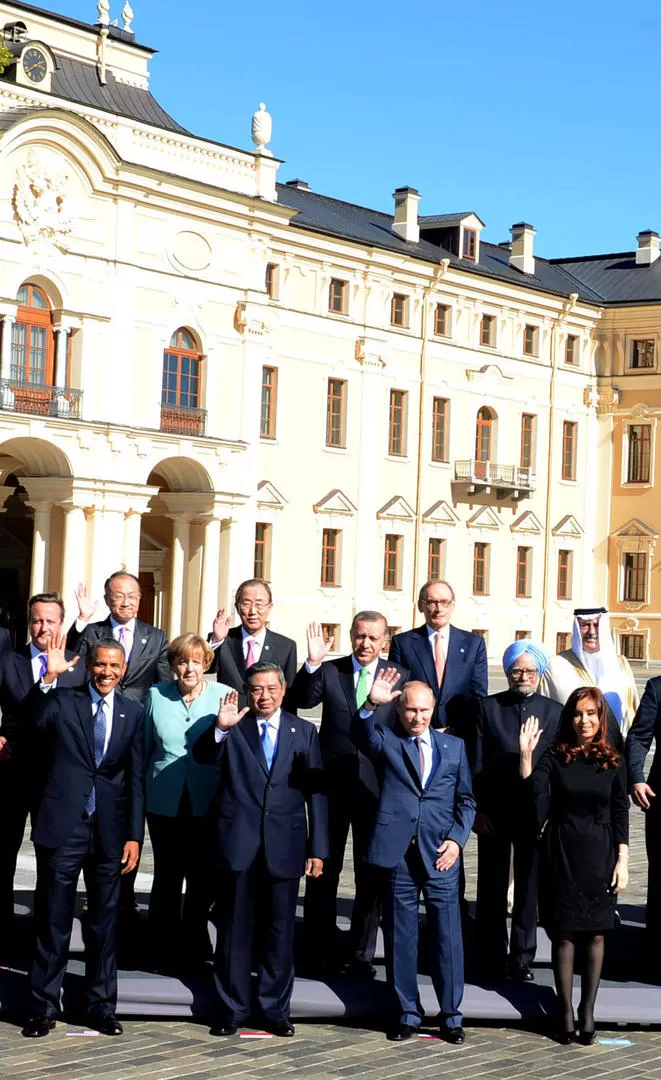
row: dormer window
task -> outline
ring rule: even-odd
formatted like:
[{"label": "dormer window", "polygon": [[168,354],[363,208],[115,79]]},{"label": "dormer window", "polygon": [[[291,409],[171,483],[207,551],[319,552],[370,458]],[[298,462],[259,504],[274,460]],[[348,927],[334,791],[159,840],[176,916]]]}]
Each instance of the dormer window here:
[{"label": "dormer window", "polygon": [[462,257],[469,259],[472,261],[476,261],[477,246],[477,231],[474,229],[463,228]]}]

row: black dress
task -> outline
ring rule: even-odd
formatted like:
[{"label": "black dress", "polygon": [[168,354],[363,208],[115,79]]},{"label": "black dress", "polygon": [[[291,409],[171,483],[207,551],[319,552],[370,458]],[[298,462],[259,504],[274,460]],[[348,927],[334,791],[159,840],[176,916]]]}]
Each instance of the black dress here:
[{"label": "black dress", "polygon": [[547,930],[585,931],[598,933],[612,927],[616,901],[610,886],[620,844],[628,844],[628,801],[624,763],[614,769],[606,769],[582,756],[566,766],[549,749],[534,769],[530,779],[540,828],[547,821],[541,842],[542,850],[539,880],[540,921]]}]

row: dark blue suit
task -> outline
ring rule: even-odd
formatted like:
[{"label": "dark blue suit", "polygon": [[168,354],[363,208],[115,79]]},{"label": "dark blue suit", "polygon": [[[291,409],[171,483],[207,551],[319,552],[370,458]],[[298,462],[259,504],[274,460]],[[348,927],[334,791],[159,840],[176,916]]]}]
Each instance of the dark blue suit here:
[{"label": "dark blue suit", "polygon": [[[39,768],[32,752],[28,719],[31,701],[26,701],[34,685],[34,680],[29,646],[25,646],[21,651],[5,650],[0,655],[0,708],[2,719],[0,734],[8,740],[12,753],[8,759],[0,761],[0,930],[5,932],[0,939],[6,943],[7,920],[13,916],[13,886],[17,857],[22,841],[31,800],[39,786]],[[81,661],[58,678],[58,686],[69,687],[81,685],[85,681],[86,673],[83,665]]]},{"label": "dark blue suit", "polygon": [[390,870],[384,894],[384,925],[388,979],[397,999],[401,1022],[416,1027],[421,1023],[422,1013],[417,986],[418,906],[420,891],[424,897],[430,940],[430,963],[432,979],[439,1004],[443,1027],[461,1026],[460,1004],[463,993],[463,951],[459,905],[460,859],[447,871],[436,870],[437,849],[446,838],[463,848],[469,836],[476,811],[464,742],[448,734],[430,730],[433,754],[431,773],[423,790],[416,746],[399,724],[393,729],[378,723],[378,709],[374,715],[354,714],[351,735],[359,749],[374,760],[382,783],[376,820],[367,849],[367,861]]},{"label": "dark blue suit", "polygon": [[326,858],[328,851],[326,801],[322,791],[322,761],[316,729],[312,723],[281,710],[276,755],[269,773],[262,748],[256,716],[248,714],[217,743],[214,726],[199,737],[192,752],[197,762],[218,764],[220,776],[215,811],[220,875],[217,904],[219,919],[214,974],[223,1021],[243,1023],[251,1016],[251,965],[254,941],[261,943],[257,997],[262,1016],[271,1023],[288,1019],[293,982],[293,936],[299,880],[305,871],[306,858]]},{"label": "dark blue suit", "polygon": [[442,684],[439,688],[433,653],[429,640],[427,624],[394,636],[390,648],[389,659],[409,669],[411,680],[422,681],[431,687],[437,700],[437,705],[432,722],[433,727],[451,727],[457,734],[462,735],[467,700],[485,696],[488,692],[488,668],[485,641],[478,635],[450,626],[448,646]]},{"label": "dark blue suit", "polygon": [[649,799],[650,807],[645,812],[645,835],[648,864],[648,876],[646,918],[647,929],[654,935],[657,952],[661,951],[661,675],[648,680],[626,742],[626,756],[629,785],[645,782],[645,761],[653,740],[655,740],[655,751],[647,781],[657,797]]},{"label": "dark blue suit", "polygon": [[11,637],[8,630],[5,628],[0,628],[0,653],[11,650]]},{"label": "dark blue suit", "polygon": [[[30,980],[33,1014],[56,1019],[59,1014],[60,988],[66,967],[79,874],[83,870],[88,898],[89,919],[86,946],[87,1003],[90,1013],[106,1014],[115,1012],[117,991],[116,964],[116,935],[122,851],[126,841],[142,842],[144,833],[144,744],[142,707],[115,691],[112,712],[112,726],[108,748],[99,766],[95,765],[92,700],[88,689],[49,691],[34,718],[36,742],[41,743],[46,775],[42,796],[33,815],[33,837],[37,859],[37,888],[35,896],[36,945]],[[96,810],[89,818],[86,809],[93,787],[96,795]]]},{"label": "dark blue suit", "polygon": [[[321,878],[308,878],[306,884],[304,914],[307,939],[321,965],[335,967],[343,958],[338,956],[336,926],[337,894],[350,827],[352,834],[355,892],[348,946],[349,958],[370,963],[375,952],[380,910],[379,898],[380,876],[365,862],[365,853],[377,806],[379,787],[373,763],[356,749],[350,737],[351,720],[357,708],[353,659],[351,655],[324,662],[311,674],[303,664],[290,691],[298,709],[310,709],[322,703],[322,715],[319,738],[324,767],[325,788],[328,799],[329,829],[329,855]],[[394,704],[383,707],[380,716],[381,723],[395,724],[396,710]],[[400,667],[399,690],[407,682],[409,673]],[[390,665],[380,658],[374,676]]]}]

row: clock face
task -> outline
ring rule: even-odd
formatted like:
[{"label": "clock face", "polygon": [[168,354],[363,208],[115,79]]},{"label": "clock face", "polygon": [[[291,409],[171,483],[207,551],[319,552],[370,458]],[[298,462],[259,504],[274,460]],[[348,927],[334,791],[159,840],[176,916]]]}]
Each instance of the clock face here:
[{"label": "clock face", "polygon": [[35,83],[39,83],[46,77],[48,70],[47,60],[45,55],[42,50],[31,46],[22,53],[22,64],[25,74],[29,80]]}]

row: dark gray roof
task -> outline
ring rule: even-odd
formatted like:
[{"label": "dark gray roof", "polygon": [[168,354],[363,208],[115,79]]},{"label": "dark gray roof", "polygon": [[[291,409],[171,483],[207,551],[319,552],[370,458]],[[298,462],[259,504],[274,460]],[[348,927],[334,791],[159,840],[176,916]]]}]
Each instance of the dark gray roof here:
[{"label": "dark gray roof", "polygon": [[[44,9],[34,5],[22,2],[22,0],[9,0],[12,7],[16,8],[18,13],[22,12],[45,17],[59,23],[71,26],[98,35],[98,26],[60,14],[49,9]],[[109,36],[123,41],[128,44],[136,45],[135,36],[132,32],[126,32],[115,26],[108,26]],[[142,45],[136,46],[141,49],[153,54],[154,50]],[[90,7],[92,7],[92,0],[90,0]]]},{"label": "dark gray roof", "polygon": [[635,260],[635,251],[605,255],[589,256],[566,259],[555,259],[550,262],[555,268],[560,269],[584,288],[588,287],[599,299],[600,303],[612,305],[637,303],[641,304],[661,301],[661,259],[650,266],[637,266]]},{"label": "dark gray roof", "polygon": [[505,280],[523,287],[566,296],[576,292],[586,301],[598,304],[603,300],[593,289],[577,280],[560,265],[536,257],[534,275],[527,275],[509,266],[509,250],[497,245],[481,242],[479,264],[460,258],[438,245],[422,239],[417,243],[406,242],[392,232],[393,219],[391,215],[285,185],[278,185],[278,200],[280,204],[300,211],[291,221],[292,226],[334,236],[365,245],[388,250],[420,260],[437,264],[447,257],[453,266],[460,267],[467,272]]},{"label": "dark gray roof", "polygon": [[107,82],[103,85],[99,80],[98,72],[95,65],[63,56],[57,56],[57,65],[53,75],[50,94],[44,92],[45,102],[53,96],[133,119],[138,121],[183,134],[190,134],[172,118],[159,104],[149,91],[117,82],[111,70],[107,71]]}]

